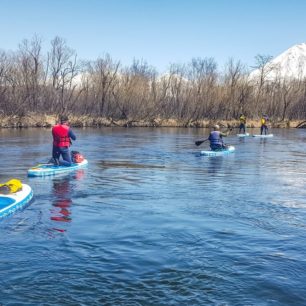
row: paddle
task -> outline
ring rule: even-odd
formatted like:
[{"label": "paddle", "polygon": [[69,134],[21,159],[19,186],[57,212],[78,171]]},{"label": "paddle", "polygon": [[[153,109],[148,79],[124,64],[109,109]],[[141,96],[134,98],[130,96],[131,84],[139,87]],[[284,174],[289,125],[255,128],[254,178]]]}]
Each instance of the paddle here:
[{"label": "paddle", "polygon": [[54,163],[41,163],[43,164],[39,164],[33,167],[30,168],[33,169],[39,168],[45,166],[54,166]]},{"label": "paddle", "polygon": [[55,165],[59,166],[60,164],[58,160],[57,161],[58,161],[56,164],[56,161],[53,157],[47,162],[41,162],[37,165],[31,168],[32,169],[34,169],[46,166],[57,166]]},{"label": "paddle", "polygon": [[206,140],[201,140],[195,141],[195,145],[198,146],[205,142],[209,140],[210,139],[204,139]]},{"label": "paddle", "polygon": [[[233,129],[230,125],[228,128],[224,133],[227,133],[227,136],[231,134],[230,133]],[[224,146],[228,147],[229,145],[223,143],[224,145]]]}]

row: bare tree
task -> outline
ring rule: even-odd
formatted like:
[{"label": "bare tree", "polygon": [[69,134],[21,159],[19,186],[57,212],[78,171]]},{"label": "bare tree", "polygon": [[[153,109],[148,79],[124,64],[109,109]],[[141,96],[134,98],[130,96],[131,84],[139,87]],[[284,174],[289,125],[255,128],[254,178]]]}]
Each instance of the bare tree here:
[{"label": "bare tree", "polygon": [[254,67],[252,68],[256,68],[259,73],[259,75],[255,77],[256,82],[255,91],[255,106],[257,106],[257,112],[260,113],[263,111],[264,101],[263,102],[264,87],[266,84],[269,75],[273,70],[275,67],[268,65],[272,58],[272,56],[268,55],[256,55],[255,58],[256,63]]},{"label": "bare tree", "polygon": [[212,58],[193,58],[188,64],[172,64],[164,75],[158,75],[155,69],[143,60],[135,60],[127,67],[112,59],[109,54],[92,61],[79,61],[76,52],[69,47],[64,39],[56,36],[51,42],[50,51],[44,55],[42,51],[42,41],[37,35],[30,39],[26,39],[21,42],[16,52],[0,51],[0,114],[8,116],[22,116],[31,112],[35,114],[48,113],[52,114],[65,113],[88,115],[92,118],[106,118],[117,124],[133,125],[143,121],[156,125],[156,119],[176,119],[180,125],[188,126],[196,125],[202,120],[230,119],[237,118],[239,113],[243,112],[250,118],[256,118],[264,111],[276,120],[283,121],[295,119],[303,120],[306,116],[306,81],[303,77],[303,64],[299,65],[299,77],[285,79],[278,67],[270,63],[271,56],[256,55],[257,77],[250,78],[244,65],[238,60],[229,59],[224,71],[218,70],[216,61]]},{"label": "bare tree", "polygon": [[50,71],[51,78],[51,82],[52,86],[55,91],[55,103],[52,107],[52,111],[63,112],[67,112],[69,104],[71,101],[78,84],[75,82],[77,77],[80,70],[77,60],[77,55],[75,51],[66,45],[65,40],[59,37],[55,37],[51,42],[51,50],[48,54],[48,68]]},{"label": "bare tree", "polygon": [[43,72],[41,50],[41,39],[36,35],[30,40],[24,39],[19,46],[18,58],[20,67],[20,69],[22,80],[22,84],[24,87],[25,93],[24,91],[25,99],[29,99],[29,105],[31,109],[39,109],[40,88],[41,82],[43,78]]},{"label": "bare tree", "polygon": [[109,54],[106,54],[104,58],[100,58],[92,63],[88,63],[88,71],[90,80],[92,85],[92,89],[95,94],[96,103],[98,106],[98,116],[108,116],[109,105],[111,102],[112,97],[112,93],[114,89],[118,84],[118,73],[120,66],[120,62],[112,60]]}]

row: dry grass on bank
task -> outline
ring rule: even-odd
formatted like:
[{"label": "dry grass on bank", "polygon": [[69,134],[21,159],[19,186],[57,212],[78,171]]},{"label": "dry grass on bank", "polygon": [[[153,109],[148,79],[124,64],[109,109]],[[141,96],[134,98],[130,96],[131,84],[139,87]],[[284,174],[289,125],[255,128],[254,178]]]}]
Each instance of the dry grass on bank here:
[{"label": "dry grass on bank", "polygon": [[[69,117],[71,126],[76,127],[112,127],[116,126],[123,127],[186,127],[209,128],[218,123],[222,127],[228,127],[239,128],[239,120],[206,120],[188,121],[173,119],[162,119],[158,118],[146,121],[144,120],[114,120],[110,118],[104,118],[85,116],[77,116],[71,115]],[[49,128],[57,122],[58,115],[30,114],[23,117],[15,116],[0,116],[0,128],[27,128],[32,127]],[[288,121],[275,121],[270,123],[270,126],[276,128],[294,128],[303,121]],[[247,128],[260,128],[260,120],[258,119],[247,120]]]}]

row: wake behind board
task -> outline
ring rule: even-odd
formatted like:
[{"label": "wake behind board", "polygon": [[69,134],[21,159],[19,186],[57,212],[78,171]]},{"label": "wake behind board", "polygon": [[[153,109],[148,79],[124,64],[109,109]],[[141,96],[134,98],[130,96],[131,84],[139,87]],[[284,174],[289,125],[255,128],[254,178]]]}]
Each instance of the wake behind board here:
[{"label": "wake behind board", "polygon": [[244,133],[246,134],[237,134],[238,137],[248,137],[251,135],[248,133]]},{"label": "wake behind board", "polygon": [[28,176],[31,177],[38,177],[55,175],[57,174],[64,173],[79,169],[87,166],[89,162],[85,159],[80,163],[74,163],[70,166],[57,166],[48,164],[44,165],[39,165],[28,170]]},{"label": "wake behind board", "polygon": [[259,135],[256,134],[251,136],[254,136],[252,137],[263,138],[272,138],[273,136],[273,134],[268,134],[264,135],[263,133],[263,135],[257,134]]},{"label": "wake behind board", "polygon": [[29,203],[33,196],[33,194],[32,190],[30,186],[26,184],[22,184],[22,190],[19,191],[15,193],[4,195],[0,194],[0,219],[5,217],[23,208]]},{"label": "wake behind board", "polygon": [[234,152],[235,151],[235,147],[233,146],[229,146],[227,149],[219,151],[214,151],[210,150],[206,151],[202,151],[201,150],[200,155],[205,156],[221,156],[229,154]]}]

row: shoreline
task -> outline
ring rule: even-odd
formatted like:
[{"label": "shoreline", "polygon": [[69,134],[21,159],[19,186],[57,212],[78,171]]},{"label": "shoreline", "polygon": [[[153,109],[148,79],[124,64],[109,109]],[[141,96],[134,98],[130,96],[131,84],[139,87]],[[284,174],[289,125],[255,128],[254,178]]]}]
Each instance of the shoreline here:
[{"label": "shoreline", "polygon": [[[220,119],[212,120],[199,120],[191,121],[193,120],[164,119],[156,118],[148,120],[116,120],[108,118],[69,115],[71,127],[78,127],[82,128],[87,127],[95,128],[106,127],[171,127],[194,128],[211,128],[213,125],[218,124],[223,128],[231,127],[234,128],[239,128],[239,120],[224,120]],[[47,115],[32,114],[21,117],[17,116],[0,116],[0,129],[15,128],[49,128],[56,124],[58,116],[56,115]],[[296,120],[274,121],[269,122],[269,127],[274,128],[291,128],[306,127],[306,123],[305,120]],[[260,128],[260,119],[248,119],[246,126],[248,128]]]}]

